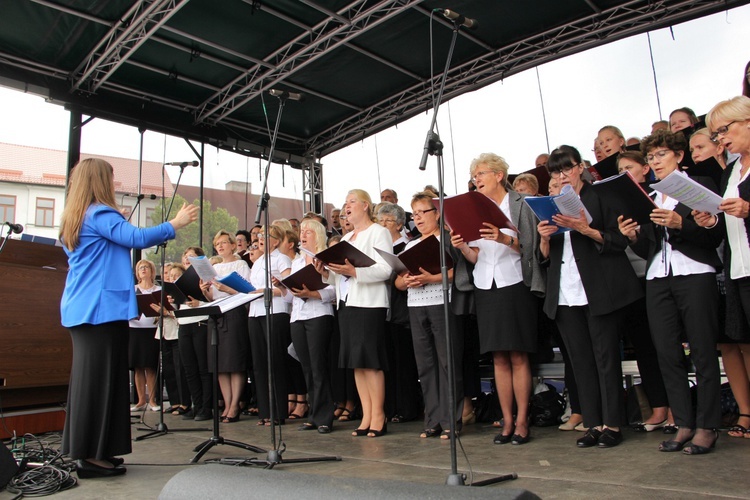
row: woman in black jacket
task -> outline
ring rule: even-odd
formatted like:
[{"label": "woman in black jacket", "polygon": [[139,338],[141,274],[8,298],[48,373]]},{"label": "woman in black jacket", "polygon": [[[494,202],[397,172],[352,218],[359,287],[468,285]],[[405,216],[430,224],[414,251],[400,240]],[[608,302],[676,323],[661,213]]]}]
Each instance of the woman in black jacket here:
[{"label": "woman in black jacket", "polygon": [[585,427],[590,429],[576,443],[581,448],[595,446],[605,448],[619,445],[623,438],[620,430],[622,411],[622,371],[619,347],[619,326],[621,309],[644,295],[624,251],[628,242],[618,229],[617,216],[581,177],[584,168],[579,152],[571,146],[562,146],[551,153],[548,163],[551,177],[559,181],[564,192],[568,185],[578,194],[588,214],[582,210],[579,217],[557,215],[538,224],[542,264],[548,267],[544,311],[550,318],[555,320],[569,354],[578,388]]},{"label": "woman in black jacket", "polygon": [[[716,249],[722,240],[723,228],[717,225],[707,230],[698,226],[691,214],[691,209],[665,194],[656,191],[653,197],[657,208],[651,212],[651,222],[637,227],[637,223],[629,219],[618,218],[620,230],[629,240],[634,251],[647,260],[646,282],[647,308],[649,322],[671,408],[679,430],[674,440],[661,442],[660,451],[673,452],[682,450],[687,454],[705,454],[713,448],[718,435],[714,429],[720,425],[720,373],[716,350],[718,335],[718,292],[715,275],[721,264]],[[661,180],[670,175],[687,175],[678,171],[687,144],[683,135],[661,130],[642,140],[641,148],[657,178]],[[690,344],[691,360],[695,366],[697,383],[697,413],[693,409],[682,342],[683,335]],[[715,183],[707,178],[693,178],[711,189],[716,190]]]}]

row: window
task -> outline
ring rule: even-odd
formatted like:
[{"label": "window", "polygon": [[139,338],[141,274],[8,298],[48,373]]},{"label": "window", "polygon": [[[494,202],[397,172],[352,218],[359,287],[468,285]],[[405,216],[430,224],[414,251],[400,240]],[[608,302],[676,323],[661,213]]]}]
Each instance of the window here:
[{"label": "window", "polygon": [[47,198],[36,198],[36,215],[35,222],[36,226],[50,227],[54,227],[54,210],[55,200]]},{"label": "window", "polygon": [[15,211],[16,197],[11,195],[0,195],[0,223],[7,221],[15,224]]}]

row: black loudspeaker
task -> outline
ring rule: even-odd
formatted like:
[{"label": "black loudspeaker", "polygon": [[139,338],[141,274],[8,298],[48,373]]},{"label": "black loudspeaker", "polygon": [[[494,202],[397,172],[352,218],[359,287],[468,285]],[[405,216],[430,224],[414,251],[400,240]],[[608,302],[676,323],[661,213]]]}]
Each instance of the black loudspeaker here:
[{"label": "black loudspeaker", "polygon": [[4,443],[0,442],[0,489],[4,488],[18,471],[18,467],[15,459]]},{"label": "black loudspeaker", "polygon": [[449,486],[404,482],[400,481],[334,477],[283,471],[274,469],[261,469],[246,467],[234,467],[218,465],[193,466],[177,474],[166,484],[159,495],[159,499],[168,500],[219,498],[236,498],[239,492],[252,492],[252,498],[304,498],[308,500],[329,500],[333,498],[354,498],[358,500],[375,499],[381,500],[396,499],[423,500],[427,498],[439,500],[461,498],[473,499],[528,500],[539,500],[538,496],[525,490],[494,486],[485,487]]}]

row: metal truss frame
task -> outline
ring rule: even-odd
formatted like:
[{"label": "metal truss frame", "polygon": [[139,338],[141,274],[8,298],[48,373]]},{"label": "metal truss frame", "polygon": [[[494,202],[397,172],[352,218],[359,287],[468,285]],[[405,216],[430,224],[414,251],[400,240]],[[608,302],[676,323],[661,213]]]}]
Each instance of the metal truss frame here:
[{"label": "metal truss frame", "polygon": [[[449,70],[444,97],[449,99],[533,67],[580,51],[642,32],[646,26],[659,28],[680,22],[698,12],[715,10],[717,4],[725,4],[725,0],[635,0],[625,4],[598,12],[576,22],[570,23],[521,40],[513,44],[482,55]],[[307,146],[307,151],[321,157],[357,141],[365,136],[386,128],[431,108],[435,85],[440,81],[442,74],[436,74],[430,81],[415,85],[393,96],[384,99],[359,113],[311,138]]]}]

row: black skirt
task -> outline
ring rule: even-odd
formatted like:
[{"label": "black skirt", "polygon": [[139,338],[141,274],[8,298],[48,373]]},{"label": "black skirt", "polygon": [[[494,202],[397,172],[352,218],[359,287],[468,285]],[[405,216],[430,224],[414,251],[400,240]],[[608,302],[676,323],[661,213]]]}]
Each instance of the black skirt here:
[{"label": "black skirt", "polygon": [[479,334],[480,349],[482,353],[498,351],[516,351],[532,353],[537,351],[537,304],[536,299],[522,281],[516,284],[500,288],[493,287],[489,290],[475,289],[476,312]]},{"label": "black skirt", "polygon": [[386,347],[386,308],[366,308],[346,306],[342,303],[339,309],[340,342],[339,363],[339,368],[361,368],[383,370],[389,370]]},{"label": "black skirt", "polygon": [[74,460],[93,458],[101,460],[131,453],[129,381],[127,352],[128,340],[128,321],[119,321],[97,325],[88,324],[70,328],[73,352],[65,425],[62,443],[62,452]]},{"label": "black skirt", "polygon": [[211,347],[211,329],[215,325],[218,331],[218,373],[246,372],[248,364],[248,347],[249,343],[247,329],[247,309],[243,307],[238,307],[225,313],[215,321],[212,318],[209,322],[208,348],[209,358],[209,369],[213,373],[213,357]]},{"label": "black skirt", "polygon": [[157,369],[159,357],[159,341],[155,339],[156,327],[152,328],[134,328],[130,327],[129,331],[128,354],[129,366],[131,370],[138,368],[150,368]]}]

